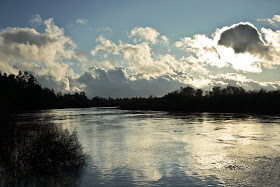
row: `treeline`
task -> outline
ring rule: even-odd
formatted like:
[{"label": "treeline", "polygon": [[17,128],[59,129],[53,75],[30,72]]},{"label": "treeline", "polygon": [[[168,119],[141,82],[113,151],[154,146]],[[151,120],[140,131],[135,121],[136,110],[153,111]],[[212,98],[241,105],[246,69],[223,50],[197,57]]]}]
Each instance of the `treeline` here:
[{"label": "treeline", "polygon": [[272,91],[267,91],[263,89],[252,91],[247,91],[240,87],[227,86],[226,88],[217,87],[213,87],[212,90],[205,92],[203,90],[190,87],[181,88],[162,97],[155,97],[151,96],[148,98],[123,98],[117,99],[97,97],[90,99],[86,96],[84,92],[71,94],[56,93],[50,89],[41,87],[33,76],[25,72],[19,72],[19,75],[9,75],[0,73],[0,84],[1,88],[0,93],[1,111],[1,115],[6,115],[27,110],[59,108],[71,108],[94,107],[108,107],[117,106],[122,109],[137,110],[149,110],[172,111],[197,112],[260,112],[279,113],[280,99],[280,90]]},{"label": "treeline", "polygon": [[241,87],[228,86],[224,88],[216,86],[210,91],[204,92],[200,89],[195,89],[191,87],[180,88],[179,90],[170,93],[160,98],[150,96],[149,98],[133,98],[125,100],[120,104],[120,108],[125,109],[150,110],[171,111],[194,112],[242,112],[265,113],[280,113],[280,90],[272,91],[267,91],[263,89],[251,91],[252,90],[247,91]]},{"label": "treeline", "polygon": [[33,75],[27,73],[19,71],[18,75],[11,74],[9,75],[0,72],[0,116],[7,116],[12,114],[29,110],[47,109],[62,108],[75,108],[98,107],[105,107],[120,106],[120,103],[125,99],[117,99],[96,97],[89,99],[84,92],[69,94],[71,93],[63,94],[61,92],[55,93],[53,89],[43,88],[36,80]]},{"label": "treeline", "polygon": [[1,115],[5,115],[23,111],[27,110],[44,109],[56,108],[79,107],[90,107],[91,105],[90,101],[87,97],[84,92],[72,94],[66,94],[56,93],[52,90],[47,88],[42,88],[33,76],[25,72],[24,73],[20,71],[16,76],[12,74],[8,75],[0,72],[0,89]]}]

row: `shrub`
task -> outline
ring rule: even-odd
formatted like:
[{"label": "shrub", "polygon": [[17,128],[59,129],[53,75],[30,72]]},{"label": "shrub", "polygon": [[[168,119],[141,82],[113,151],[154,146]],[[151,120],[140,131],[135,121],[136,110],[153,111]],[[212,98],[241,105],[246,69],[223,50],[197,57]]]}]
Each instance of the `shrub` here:
[{"label": "shrub", "polygon": [[44,123],[34,123],[28,124],[28,128],[17,127],[12,136],[8,138],[6,137],[1,143],[0,151],[1,153],[1,163],[0,170],[2,174],[2,181],[5,181],[9,183],[17,183],[23,181],[37,181],[40,183],[44,181],[59,181],[64,183],[74,178],[79,175],[85,165],[85,162],[87,157],[82,148],[81,144],[79,143],[76,131],[70,132],[50,122]]}]

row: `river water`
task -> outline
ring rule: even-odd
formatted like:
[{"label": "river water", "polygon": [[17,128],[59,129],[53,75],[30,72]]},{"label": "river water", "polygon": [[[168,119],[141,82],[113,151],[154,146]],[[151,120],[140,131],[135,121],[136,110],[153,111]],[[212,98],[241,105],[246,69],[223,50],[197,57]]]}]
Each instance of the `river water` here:
[{"label": "river water", "polygon": [[112,108],[87,108],[85,109],[63,109],[45,110],[33,113],[20,114],[15,118],[22,124],[31,119],[35,121],[49,120],[70,130],[76,129],[79,139],[85,151],[88,155],[87,164],[81,176],[77,178],[73,184],[80,186],[208,186],[238,186],[278,186],[280,182],[280,116],[238,114],[214,113],[189,113],[191,114],[146,111],[129,111]]}]

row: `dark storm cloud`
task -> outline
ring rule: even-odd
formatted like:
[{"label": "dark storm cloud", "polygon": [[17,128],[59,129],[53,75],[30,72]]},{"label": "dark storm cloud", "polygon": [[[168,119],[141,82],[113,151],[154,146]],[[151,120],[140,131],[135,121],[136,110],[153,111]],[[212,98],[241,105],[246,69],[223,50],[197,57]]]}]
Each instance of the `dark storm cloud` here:
[{"label": "dark storm cloud", "polygon": [[241,23],[234,25],[221,33],[220,38],[217,45],[221,45],[232,48],[235,52],[236,53],[245,53],[247,52],[256,55],[258,54],[262,56],[267,56],[269,52],[269,49],[265,44],[261,38],[261,36],[257,30],[252,24],[248,23]]}]

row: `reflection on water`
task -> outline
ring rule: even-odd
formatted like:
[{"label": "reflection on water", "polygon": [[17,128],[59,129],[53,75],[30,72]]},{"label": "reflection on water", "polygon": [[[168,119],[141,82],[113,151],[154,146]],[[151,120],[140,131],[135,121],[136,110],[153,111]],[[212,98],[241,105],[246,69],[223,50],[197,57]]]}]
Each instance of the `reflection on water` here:
[{"label": "reflection on water", "polygon": [[16,117],[23,125],[27,121],[41,121],[47,118],[57,124],[61,124],[65,128],[71,130],[76,129],[81,143],[85,150],[89,155],[87,166],[81,177],[76,181],[76,185],[87,186],[95,185],[102,186],[160,186],[177,185],[188,186],[207,185],[222,186],[226,185],[277,186],[280,182],[280,120],[279,116],[261,116],[241,114],[218,114],[204,113],[184,114],[161,112],[137,111],[123,111],[118,109],[104,108],[91,108],[87,109],[71,109],[49,110],[31,114],[23,114]]}]

